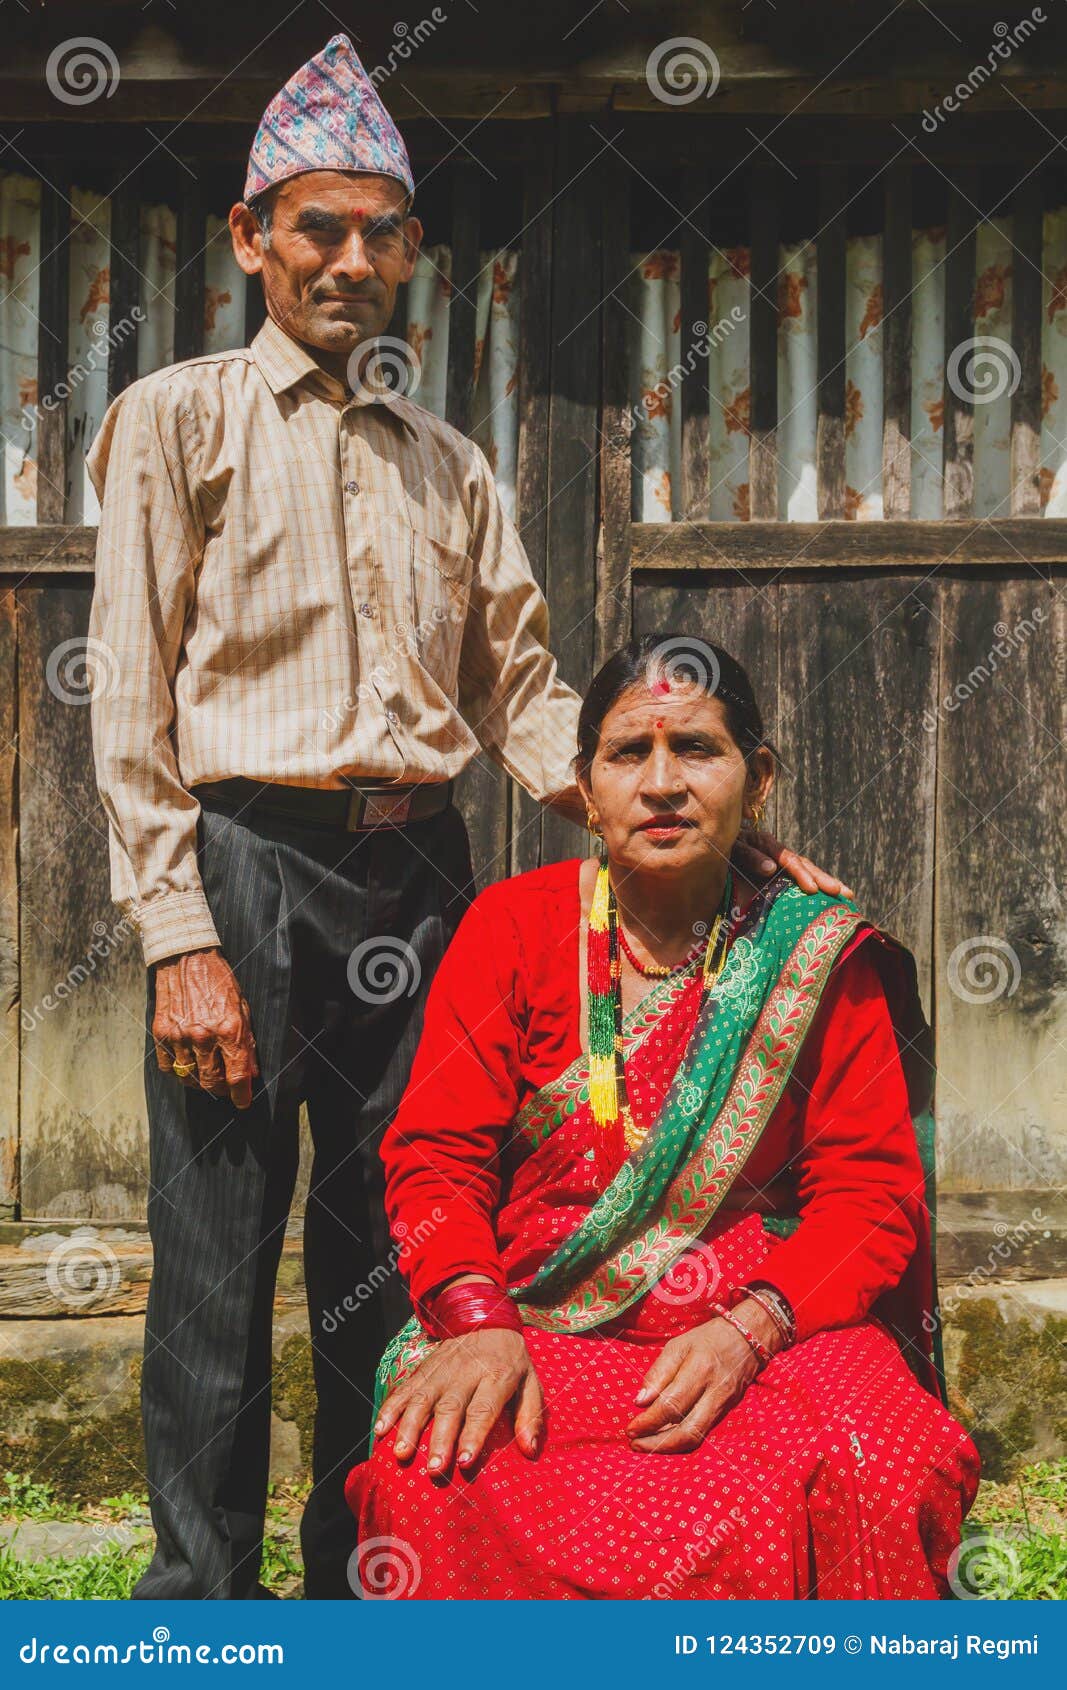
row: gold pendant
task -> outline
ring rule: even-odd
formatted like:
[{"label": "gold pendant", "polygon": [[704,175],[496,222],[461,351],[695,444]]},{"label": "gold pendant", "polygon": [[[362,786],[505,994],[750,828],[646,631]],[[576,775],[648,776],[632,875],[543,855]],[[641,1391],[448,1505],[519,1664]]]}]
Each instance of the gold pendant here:
[{"label": "gold pendant", "polygon": [[625,1142],[629,1150],[636,1150],[647,1135],[647,1128],[638,1126],[633,1117],[630,1107],[627,1103],[622,1110],[622,1118]]}]

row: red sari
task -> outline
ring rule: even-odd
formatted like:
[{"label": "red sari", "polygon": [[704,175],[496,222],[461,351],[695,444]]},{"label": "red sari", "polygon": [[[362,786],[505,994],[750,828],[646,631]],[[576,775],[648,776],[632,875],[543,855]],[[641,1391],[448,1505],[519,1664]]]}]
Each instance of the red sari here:
[{"label": "red sari", "polygon": [[[901,1345],[885,1323],[907,1284],[921,1282],[930,1257],[923,1180],[877,938],[869,928],[835,962],[789,1080],[727,1200],[673,1268],[627,1311],[585,1333],[524,1329],[546,1404],[546,1440],[536,1461],[522,1455],[503,1416],[472,1469],[431,1477],[425,1467],[428,1428],[411,1463],[396,1462],[391,1431],[349,1476],[345,1493],[360,1522],[362,1591],[368,1596],[541,1599],[938,1597],[946,1593],[948,1563],[978,1484],[978,1453],[932,1391],[928,1355]],[[590,1209],[615,1173],[581,1090],[578,866],[576,858],[488,888],[466,914],[431,987],[422,1039],[400,1109],[383,1142],[390,1219],[412,1295],[420,1299],[458,1272],[485,1272],[500,1286],[522,1286]],[[780,1288],[796,1312],[799,1340],[762,1370],[694,1452],[670,1455],[633,1451],[625,1435],[638,1387],[666,1339],[710,1319],[710,1303],[755,1278]],[[639,1125],[654,1122],[694,1027],[698,991],[692,977],[659,982],[626,1023],[628,1093]],[[781,1193],[802,1218],[790,1237],[778,1237],[759,1209]]]}]

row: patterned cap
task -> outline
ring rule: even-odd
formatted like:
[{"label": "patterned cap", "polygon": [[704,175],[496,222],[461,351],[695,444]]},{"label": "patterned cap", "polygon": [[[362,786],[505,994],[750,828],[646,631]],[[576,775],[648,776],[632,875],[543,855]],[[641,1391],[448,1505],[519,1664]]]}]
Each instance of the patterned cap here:
[{"label": "patterned cap", "polygon": [[243,196],[246,203],[269,187],[306,171],[333,169],[383,174],[401,181],[409,195],[414,192],[414,182],[405,144],[347,36],[337,33],[323,49],[294,74],[266,108],[252,146]]}]

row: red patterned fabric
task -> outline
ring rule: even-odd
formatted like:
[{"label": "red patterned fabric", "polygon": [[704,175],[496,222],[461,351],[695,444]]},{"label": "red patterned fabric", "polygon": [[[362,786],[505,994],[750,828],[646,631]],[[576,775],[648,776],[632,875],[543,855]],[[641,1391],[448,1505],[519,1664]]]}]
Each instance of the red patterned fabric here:
[{"label": "red patterned fabric", "polygon": [[[633,1310],[588,1334],[525,1333],[547,1404],[545,1447],[533,1462],[516,1448],[505,1416],[473,1470],[434,1479],[424,1470],[428,1430],[412,1463],[397,1464],[390,1432],[350,1475],[346,1491],[364,1540],[389,1539],[407,1573],[393,1592],[376,1588],[392,1551],[368,1574],[364,1592],[412,1597],[936,1597],[944,1592],[947,1564],[978,1484],[978,1455],[966,1433],[914,1376],[877,1314],[900,1280],[928,1258],[923,1182],[875,940],[866,940],[836,965],[791,1080],[731,1197],[738,1204],[754,1189],[781,1191],[803,1217],[791,1239],[773,1237],[758,1214],[721,1209],[689,1254]],[[563,1107],[552,1131],[522,1105],[578,1058],[578,862],[574,859],[487,889],[467,913],[433,983],[411,1082],[383,1145],[389,1213],[413,1294],[423,1296],[457,1272],[485,1272],[501,1285],[522,1284],[604,1189],[588,1106]],[[711,1306],[757,1275],[790,1298],[801,1341],[774,1358],[692,1454],[635,1453],[625,1436],[638,1386],[667,1338],[711,1318]],[[682,985],[626,1066],[637,1121],[653,1120],[692,1028],[697,991]]]}]

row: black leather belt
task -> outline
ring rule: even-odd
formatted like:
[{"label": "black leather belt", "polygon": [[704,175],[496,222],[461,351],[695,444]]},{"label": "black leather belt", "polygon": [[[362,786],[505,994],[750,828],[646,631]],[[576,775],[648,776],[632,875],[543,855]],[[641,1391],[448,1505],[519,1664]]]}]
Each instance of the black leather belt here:
[{"label": "black leather belt", "polygon": [[189,790],[206,807],[251,814],[261,811],[313,825],[330,826],[347,831],[362,831],[385,827],[398,827],[436,815],[448,807],[452,797],[453,781],[409,784],[352,781],[345,789],[330,789],[257,782],[245,777],[235,777],[192,785]]}]

